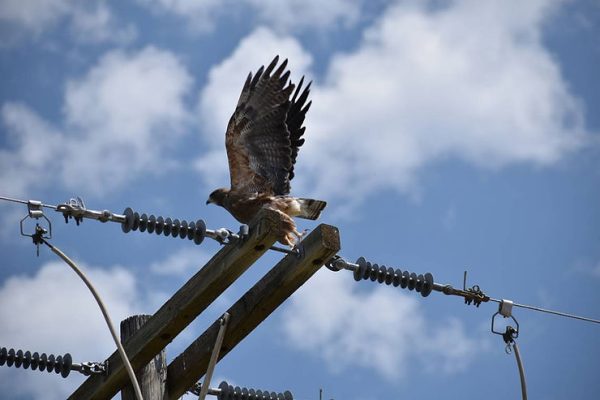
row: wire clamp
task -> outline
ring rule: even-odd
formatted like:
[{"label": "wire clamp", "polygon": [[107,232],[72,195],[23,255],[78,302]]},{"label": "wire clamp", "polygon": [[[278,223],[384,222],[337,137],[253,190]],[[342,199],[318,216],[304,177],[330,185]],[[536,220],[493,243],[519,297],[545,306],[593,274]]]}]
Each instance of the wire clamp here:
[{"label": "wire clamp", "polygon": [[84,203],[83,199],[78,196],[70,199],[66,204],[61,204],[57,206],[57,211],[62,212],[66,224],[72,217],[75,221],[77,226],[82,222],[87,210]]},{"label": "wire clamp", "polygon": [[44,216],[42,208],[42,202],[40,201],[34,200],[30,200],[27,202],[28,210],[28,217],[35,219],[38,219]]},{"label": "wire clamp", "polygon": [[108,370],[107,363],[108,365],[108,360],[102,363],[98,362],[84,362],[80,364],[74,364],[72,369],[76,370],[85,376],[96,375],[105,375]]},{"label": "wire clamp", "polygon": [[475,307],[479,307],[482,302],[487,302],[490,298],[480,289],[479,285],[474,285],[469,288],[466,287],[467,277],[467,271],[464,271],[463,282],[463,290],[465,294],[464,299],[465,304],[469,305],[473,304]]},{"label": "wire clamp", "polygon": [[[492,318],[492,322],[491,329],[492,333],[500,335],[503,339],[506,344],[505,352],[509,355],[512,351],[511,344],[514,343],[514,339],[518,338],[519,334],[519,324],[515,317],[512,314],[512,310],[514,302],[510,300],[502,299],[499,304],[499,307],[497,312],[493,314]],[[504,332],[495,329],[495,320],[498,315],[500,315],[504,318],[511,318],[514,322],[516,326],[507,325]]]},{"label": "wire clamp", "polygon": [[512,353],[512,349],[511,345],[518,336],[518,331],[513,328],[512,326],[508,325],[505,330],[505,331],[502,335],[502,337],[506,345],[505,350],[506,354],[510,354]]},{"label": "wire clamp", "polygon": [[[51,239],[52,235],[52,226],[50,221],[44,214],[42,209],[43,205],[42,202],[34,200],[30,200],[27,202],[28,210],[28,214],[20,220],[20,232],[22,236],[31,237],[34,245],[36,245],[36,253],[39,257],[39,247],[45,239]],[[36,221],[34,234],[26,234],[24,231],[24,222],[28,219],[33,219]],[[47,223],[47,228],[39,224],[40,219],[44,219]]]},{"label": "wire clamp", "polygon": [[512,317],[512,310],[514,302],[510,300],[508,300],[502,299],[499,306],[499,314],[506,318],[508,317]]}]

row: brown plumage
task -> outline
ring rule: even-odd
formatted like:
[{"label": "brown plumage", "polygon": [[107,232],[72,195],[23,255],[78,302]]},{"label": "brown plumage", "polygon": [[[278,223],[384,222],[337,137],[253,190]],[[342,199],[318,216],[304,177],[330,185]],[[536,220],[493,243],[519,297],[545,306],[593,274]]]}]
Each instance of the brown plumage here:
[{"label": "brown plumage", "polygon": [[226,147],[229,164],[231,189],[221,188],[211,193],[207,202],[216,204],[225,208],[240,222],[248,224],[261,208],[266,207],[279,211],[281,218],[277,234],[279,242],[292,246],[302,236],[297,230],[292,216],[310,219],[317,219],[327,203],[323,201],[290,197],[290,182],[294,176],[294,166],[299,148],[304,142],[303,135],[306,128],[302,126],[311,102],[306,103],[310,90],[311,82],[302,90],[304,79],[303,76],[294,92],[295,85],[288,81],[290,72],[286,71],[287,59],[276,69],[280,57],[276,56],[266,69],[262,66],[253,77],[251,72],[245,82],[236,108],[229,121],[226,133]]}]

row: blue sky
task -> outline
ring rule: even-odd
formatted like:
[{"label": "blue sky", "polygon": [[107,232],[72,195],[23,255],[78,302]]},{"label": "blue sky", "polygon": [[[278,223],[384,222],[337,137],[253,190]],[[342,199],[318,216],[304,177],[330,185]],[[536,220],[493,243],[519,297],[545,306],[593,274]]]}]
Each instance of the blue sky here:
[{"label": "blue sky", "polygon": [[[237,229],[238,223],[222,209],[203,204],[211,190],[228,184],[223,132],[247,73],[270,61],[275,54],[288,58],[293,82],[304,75],[313,80],[313,105],[307,117],[306,142],[299,155],[292,193],[329,201],[321,221],[341,228],[342,255],[352,261],[361,256],[375,262],[433,275],[438,282],[461,286],[463,271],[490,296],[599,318],[600,252],[600,114],[600,8],[595,1],[431,1],[291,0],[82,2],[63,0],[2,0],[0,6],[0,195],[58,203],[80,195],[89,208],[121,212],[126,207],[171,218],[204,219],[209,227]],[[456,397],[518,398],[520,391],[514,358],[505,354],[502,340],[488,331],[495,304],[467,307],[458,299],[435,293],[427,297],[369,283],[354,283],[351,274],[322,269],[215,368],[215,387],[222,378],[242,386],[292,391],[299,400],[317,399],[321,387],[326,399],[347,400]],[[44,248],[37,257],[29,239],[20,237],[18,222],[26,213],[25,206],[1,203],[0,208],[0,346],[72,354],[76,361],[101,361],[114,350],[96,305],[71,271]],[[123,234],[119,226],[86,221],[78,227],[48,210],[53,226],[53,243],[77,260],[99,287],[115,320],[134,314],[155,312],[220,246],[212,241],[197,247],[188,242],[136,233]],[[558,399],[588,398],[599,391],[599,327],[589,324],[515,308],[521,331],[519,339],[531,398]],[[63,399],[84,380],[81,376],[60,377],[3,367],[0,371],[2,399]],[[276,262],[278,254],[268,254],[246,273],[166,349],[171,360]],[[315,226],[302,220],[300,228]]]}]

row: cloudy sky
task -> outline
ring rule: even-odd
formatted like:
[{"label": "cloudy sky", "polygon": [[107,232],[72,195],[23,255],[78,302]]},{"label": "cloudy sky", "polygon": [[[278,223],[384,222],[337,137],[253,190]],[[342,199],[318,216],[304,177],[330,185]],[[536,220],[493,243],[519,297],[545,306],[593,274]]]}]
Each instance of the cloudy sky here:
[{"label": "cloudy sky", "polygon": [[[203,204],[213,188],[229,185],[223,133],[247,74],[278,55],[288,59],[294,83],[303,75],[313,81],[305,144],[299,155],[293,193],[329,201],[321,220],[341,228],[342,256],[352,261],[359,257],[420,273],[432,272],[437,282],[462,286],[463,271],[490,296],[600,318],[600,283],[600,6],[593,0],[552,1],[279,0],[140,0],[136,1],[0,0],[0,195],[58,204],[80,195],[89,208],[121,212],[125,208],[186,220],[203,218],[211,228],[240,226],[225,210]],[[355,283],[350,274],[321,270],[217,366],[214,377],[244,386],[292,391],[298,400],[316,400],[322,387],[325,399],[352,400],[461,398],[518,399],[520,389],[514,357],[505,354],[503,340],[489,331],[495,303],[469,308],[458,299],[434,293],[427,298],[371,282]],[[73,273],[44,247],[37,258],[30,240],[19,235],[19,220],[26,215],[25,205],[0,203],[0,346],[60,354],[70,352],[76,361],[101,361],[115,349],[96,305]],[[86,221],[78,227],[49,210],[53,231],[52,242],[75,259],[97,284],[115,321],[130,315],[155,312],[220,246],[213,241],[201,245],[137,233],[123,234],[119,226]],[[599,391],[600,326],[515,308],[530,397],[549,399],[588,398]],[[68,378],[3,367],[0,371],[0,392],[5,399],[63,399],[85,379],[74,374]],[[168,359],[174,358],[278,260],[278,254],[267,254],[168,347]],[[315,226],[302,220],[302,229]]]}]

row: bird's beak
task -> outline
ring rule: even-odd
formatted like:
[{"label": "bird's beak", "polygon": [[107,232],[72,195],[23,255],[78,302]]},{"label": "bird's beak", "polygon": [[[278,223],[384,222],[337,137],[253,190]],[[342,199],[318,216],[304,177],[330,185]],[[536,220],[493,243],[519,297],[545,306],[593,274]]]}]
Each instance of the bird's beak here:
[{"label": "bird's beak", "polygon": [[212,202],[209,198],[206,202],[206,205],[213,203]]}]

